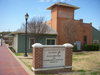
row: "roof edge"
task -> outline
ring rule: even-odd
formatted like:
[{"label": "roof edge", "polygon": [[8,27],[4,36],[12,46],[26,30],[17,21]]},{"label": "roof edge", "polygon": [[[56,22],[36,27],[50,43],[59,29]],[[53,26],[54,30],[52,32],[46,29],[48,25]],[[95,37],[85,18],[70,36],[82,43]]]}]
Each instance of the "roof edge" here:
[{"label": "roof edge", "polygon": [[51,10],[53,6],[57,5],[62,6],[74,8],[75,10],[81,8],[70,4],[69,4],[61,2],[58,2],[54,4],[47,8],[47,10]]}]

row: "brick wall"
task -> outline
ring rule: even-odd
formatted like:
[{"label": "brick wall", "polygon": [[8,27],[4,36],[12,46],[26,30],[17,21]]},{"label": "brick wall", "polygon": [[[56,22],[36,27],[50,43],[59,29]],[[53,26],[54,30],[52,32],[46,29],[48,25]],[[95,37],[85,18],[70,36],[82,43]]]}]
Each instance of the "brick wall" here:
[{"label": "brick wall", "polygon": [[82,18],[81,20],[75,20],[74,17],[74,11],[76,11],[72,8],[61,6],[54,6],[51,10],[51,21],[48,23],[52,25],[50,26],[58,32],[57,40],[57,44],[63,44],[67,42],[72,42],[67,40],[69,39],[64,37],[66,36],[70,36],[66,34],[64,34],[64,29],[65,31],[63,24],[64,22],[67,26],[68,22],[68,20],[72,20],[69,22],[77,22],[77,31],[79,31],[79,33],[75,33],[77,34],[73,37],[77,37],[76,41],[81,41],[82,44],[84,44],[84,36],[87,36],[87,44],[91,44],[92,42],[92,24],[90,23],[83,23],[83,22]]},{"label": "brick wall", "polygon": [[33,48],[33,61],[32,66],[35,68],[42,68],[43,64],[42,59],[43,61],[43,48]]}]

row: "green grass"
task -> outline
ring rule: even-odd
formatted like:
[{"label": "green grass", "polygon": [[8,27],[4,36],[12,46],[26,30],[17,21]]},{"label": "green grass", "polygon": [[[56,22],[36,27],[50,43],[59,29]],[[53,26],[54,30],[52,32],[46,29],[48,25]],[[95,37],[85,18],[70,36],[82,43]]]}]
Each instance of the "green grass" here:
[{"label": "green grass", "polygon": [[[76,74],[74,75],[100,75],[100,72],[92,72],[85,70],[80,70],[76,71]],[[74,74],[69,74],[72,75]]]},{"label": "green grass", "polygon": [[74,58],[73,56],[72,61],[77,61],[78,60],[75,56]]},{"label": "green grass", "polygon": [[70,74],[72,73],[68,74],[37,74],[35,75],[100,75],[100,73],[96,72],[78,72],[80,73],[77,72],[76,74],[74,73]]},{"label": "green grass", "polygon": [[35,74],[38,75],[55,75],[53,74]]},{"label": "green grass", "polygon": [[100,75],[100,73],[96,72],[91,72],[91,75],[98,75],[99,74]]},{"label": "green grass", "polygon": [[79,75],[100,75],[100,51],[93,51],[89,52],[85,51],[87,52],[74,52],[73,55],[73,68],[74,72],[80,72],[83,73]]},{"label": "green grass", "polygon": [[[24,53],[15,53],[16,56],[24,56]],[[32,53],[26,53],[30,56],[32,56]]]},{"label": "green grass", "polygon": [[83,56],[88,54],[88,51],[87,53],[85,52],[75,52],[73,53],[77,56]]},{"label": "green grass", "polygon": [[24,56],[24,53],[15,53],[16,56]]},{"label": "green grass", "polygon": [[30,62],[31,59],[26,59],[20,58],[20,59],[31,71],[32,69],[31,70],[32,66],[32,62],[31,64],[32,61]]},{"label": "green grass", "polygon": [[78,72],[87,72],[84,70],[78,70]]}]

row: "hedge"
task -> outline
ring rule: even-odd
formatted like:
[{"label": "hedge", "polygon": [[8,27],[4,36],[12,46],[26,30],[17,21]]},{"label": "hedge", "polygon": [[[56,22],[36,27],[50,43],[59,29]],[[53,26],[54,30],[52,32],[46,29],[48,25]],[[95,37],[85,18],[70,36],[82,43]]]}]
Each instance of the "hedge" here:
[{"label": "hedge", "polygon": [[75,52],[79,51],[77,50],[77,46],[75,45],[74,45],[73,50]]},{"label": "hedge", "polygon": [[82,49],[86,51],[99,51],[100,45],[96,44],[86,45],[88,44],[84,45],[83,45]]}]

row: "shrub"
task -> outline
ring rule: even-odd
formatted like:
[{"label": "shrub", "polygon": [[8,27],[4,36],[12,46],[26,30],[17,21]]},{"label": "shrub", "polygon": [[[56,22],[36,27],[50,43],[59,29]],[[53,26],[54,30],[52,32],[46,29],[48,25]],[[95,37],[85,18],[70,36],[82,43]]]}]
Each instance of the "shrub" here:
[{"label": "shrub", "polygon": [[73,50],[75,52],[77,52],[77,45],[74,45]]},{"label": "shrub", "polygon": [[14,48],[10,47],[8,48],[13,52],[15,52]]},{"label": "shrub", "polygon": [[82,46],[84,47],[82,49],[86,51],[99,51],[99,47],[100,48],[98,44],[94,44],[88,45],[87,44]]}]

